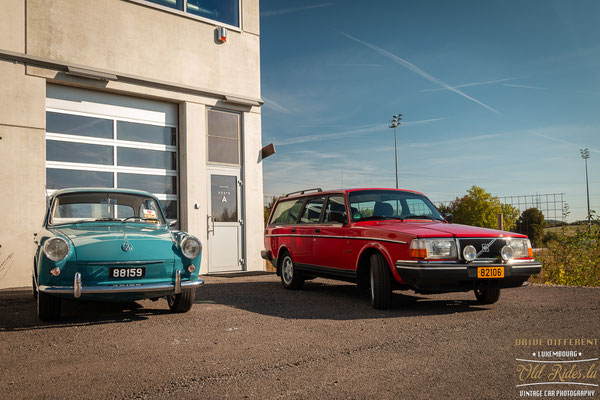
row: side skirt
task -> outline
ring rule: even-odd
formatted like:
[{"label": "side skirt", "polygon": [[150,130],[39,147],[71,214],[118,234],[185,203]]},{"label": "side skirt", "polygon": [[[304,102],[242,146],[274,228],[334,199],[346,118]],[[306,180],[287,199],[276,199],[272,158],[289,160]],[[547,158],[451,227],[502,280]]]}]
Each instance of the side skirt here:
[{"label": "side skirt", "polygon": [[295,263],[294,266],[300,271],[306,272],[311,275],[332,279],[355,283],[357,282],[357,276],[356,271],[327,267],[318,266],[305,264],[301,264]]}]

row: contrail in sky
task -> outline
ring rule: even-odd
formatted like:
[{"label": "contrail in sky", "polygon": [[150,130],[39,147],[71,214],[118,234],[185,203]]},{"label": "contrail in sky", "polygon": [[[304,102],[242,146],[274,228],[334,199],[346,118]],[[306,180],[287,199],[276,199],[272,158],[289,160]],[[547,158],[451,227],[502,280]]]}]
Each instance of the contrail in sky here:
[{"label": "contrail in sky", "polygon": [[343,35],[369,48],[386,57],[391,59],[432,82],[437,84],[470,100],[499,115],[502,114],[493,108],[455,88],[435,77],[422,70],[413,64],[397,56],[382,48],[356,38],[343,32],[339,32]]},{"label": "contrail in sky", "polygon": [[[465,83],[467,84],[455,85],[452,87],[456,88],[467,87],[474,86],[490,84],[503,82],[511,80],[513,80],[516,78],[506,78],[504,79],[494,80],[481,82]],[[445,88],[434,88],[430,89],[424,89],[420,91],[422,92],[430,92],[435,91],[448,90]]]}]

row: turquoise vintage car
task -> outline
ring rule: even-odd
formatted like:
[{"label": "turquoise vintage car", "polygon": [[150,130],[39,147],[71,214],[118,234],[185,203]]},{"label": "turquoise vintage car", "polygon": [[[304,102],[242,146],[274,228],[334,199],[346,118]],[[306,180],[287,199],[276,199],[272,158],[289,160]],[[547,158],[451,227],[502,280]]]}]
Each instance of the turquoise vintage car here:
[{"label": "turquoise vintage car", "polygon": [[52,320],[60,317],[62,299],[77,299],[122,302],[149,299],[155,300],[165,297],[172,312],[186,312],[193,306],[196,287],[204,283],[199,274],[202,245],[198,239],[184,232],[171,229],[158,200],[154,195],[139,190],[92,188],[74,188],[55,191],[49,199],[42,230],[35,237],[37,248],[34,260],[33,277],[33,289],[37,302],[37,310],[40,320]]}]

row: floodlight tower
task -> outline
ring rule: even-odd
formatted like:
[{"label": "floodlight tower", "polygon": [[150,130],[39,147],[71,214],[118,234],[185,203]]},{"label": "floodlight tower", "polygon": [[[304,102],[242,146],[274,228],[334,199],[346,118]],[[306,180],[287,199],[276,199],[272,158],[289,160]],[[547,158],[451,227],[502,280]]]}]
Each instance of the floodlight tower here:
[{"label": "floodlight tower", "polygon": [[395,165],[396,185],[396,189],[398,189],[398,171],[397,150],[397,140],[396,129],[401,123],[402,118],[403,114],[396,114],[398,115],[393,115],[393,119],[392,120],[388,122],[388,127],[394,129],[394,143]]},{"label": "floodlight tower", "polygon": [[580,149],[581,156],[584,160],[585,161],[586,183],[587,205],[588,227],[591,227],[590,200],[589,199],[589,191],[588,174],[587,161],[590,157],[590,153],[588,148],[584,148],[586,149]]}]

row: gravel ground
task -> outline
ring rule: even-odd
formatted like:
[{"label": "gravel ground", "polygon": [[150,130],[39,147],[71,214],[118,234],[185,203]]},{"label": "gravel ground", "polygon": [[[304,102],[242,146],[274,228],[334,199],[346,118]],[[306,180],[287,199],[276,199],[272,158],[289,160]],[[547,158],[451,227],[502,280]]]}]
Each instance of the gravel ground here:
[{"label": "gravel ground", "polygon": [[[161,399],[267,398],[374,399],[486,399],[513,398],[518,396],[515,358],[531,356],[532,347],[516,345],[516,339],[553,338],[598,338],[600,330],[600,289],[533,286],[503,290],[499,303],[491,306],[478,306],[472,293],[422,296],[409,292],[395,292],[393,309],[385,311],[374,310],[353,285],[321,279],[308,282],[302,291],[286,291],[275,275],[206,278],[206,285],[199,289],[195,306],[187,314],[170,314],[165,300],[120,304],[66,302],[62,320],[54,324],[40,323],[35,317],[35,304],[29,290],[0,290],[0,397],[8,399],[28,398]],[[582,348],[585,356],[599,357],[598,345]]]}]

